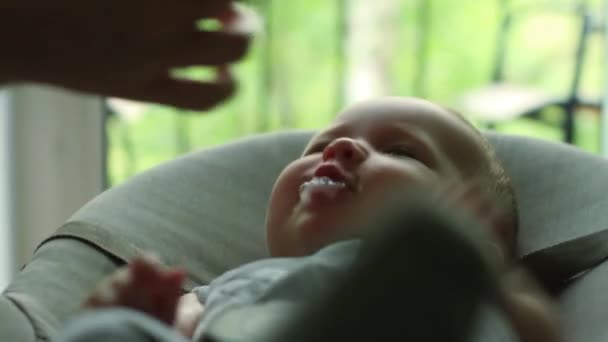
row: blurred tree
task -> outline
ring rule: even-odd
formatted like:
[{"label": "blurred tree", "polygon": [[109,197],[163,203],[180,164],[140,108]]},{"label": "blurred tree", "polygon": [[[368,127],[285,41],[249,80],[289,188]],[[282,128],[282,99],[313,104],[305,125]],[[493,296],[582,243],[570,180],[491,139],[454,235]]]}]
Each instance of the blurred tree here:
[{"label": "blurred tree", "polygon": [[258,102],[259,104],[256,116],[257,120],[256,131],[261,132],[268,131],[270,127],[271,101],[274,90],[274,71],[273,55],[274,43],[274,21],[273,0],[259,0],[258,2],[263,16],[266,18],[264,31],[263,44],[259,60],[261,64],[261,71],[259,79],[260,86],[259,87]]},{"label": "blurred tree", "polygon": [[416,49],[416,69],[414,72],[412,91],[413,95],[424,98],[428,96],[427,83],[426,81],[430,58],[430,41],[433,18],[432,13],[432,5],[433,1],[429,0],[419,0],[417,3],[417,22]]},{"label": "blurred tree", "polygon": [[400,0],[385,0],[381,2],[364,0],[349,0],[349,26],[348,47],[349,65],[347,77],[347,102],[379,96],[392,94],[395,87],[393,82],[395,77],[392,66],[394,65],[399,31],[398,26],[399,21],[398,15],[401,4]]}]

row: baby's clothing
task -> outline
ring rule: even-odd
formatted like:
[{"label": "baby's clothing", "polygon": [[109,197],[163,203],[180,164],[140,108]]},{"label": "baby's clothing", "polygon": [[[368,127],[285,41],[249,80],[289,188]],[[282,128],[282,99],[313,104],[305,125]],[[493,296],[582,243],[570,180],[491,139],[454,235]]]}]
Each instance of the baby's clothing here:
[{"label": "baby's clothing", "polygon": [[[322,249],[314,255],[296,258],[273,258],[254,262],[232,270],[212,281],[209,285],[196,288],[193,291],[205,306],[205,313],[193,336],[193,341],[236,342],[265,342],[292,317],[295,312],[311,299],[318,298],[320,293],[329,289],[337,280],[346,275],[350,265],[354,262],[361,244],[360,241],[352,240],[337,243]],[[185,342],[186,340],[166,325],[141,313],[121,308],[106,310],[97,310],[79,316],[76,320],[72,321],[55,341],[62,342],[128,341],[133,342],[156,341]],[[488,342],[512,342],[517,341],[508,322],[496,308],[490,305],[485,305],[470,340]],[[416,313],[409,312],[407,308],[403,308],[404,319],[416,319]],[[441,311],[441,303],[429,302],[429,305],[437,305]],[[374,293],[363,293],[360,295],[374,297]]]},{"label": "baby's clothing", "polygon": [[[213,281],[207,286],[197,287],[193,291],[205,307],[205,313],[194,334],[194,341],[201,341],[204,332],[233,341],[264,341],[286,322],[307,299],[317,298],[343,277],[354,261],[361,244],[357,239],[334,244],[324,248],[312,256],[293,258],[273,258],[254,262],[230,271]],[[496,307],[487,304],[482,306],[479,321],[473,332],[472,341],[509,342],[517,340],[509,324]],[[375,293],[363,293],[360,295],[374,297]],[[442,305],[430,302],[429,305]]]},{"label": "baby's clothing", "polygon": [[[239,317],[247,320],[241,323],[234,323],[242,329],[252,329],[248,334],[261,333],[262,325],[265,330],[280,326],[280,322],[286,317],[293,306],[309,298],[315,298],[320,292],[328,289],[338,278],[344,274],[354,260],[360,243],[357,239],[334,244],[324,248],[310,256],[294,258],[271,258],[253,262],[237,268],[226,273],[214,280],[207,286],[198,287],[193,290],[205,308],[203,317],[194,334],[194,340],[200,340],[201,334],[208,329],[215,319],[227,311],[238,309],[248,308],[255,304],[259,306],[254,315],[250,309],[246,309]],[[273,308],[261,309],[261,305],[271,305]]]}]

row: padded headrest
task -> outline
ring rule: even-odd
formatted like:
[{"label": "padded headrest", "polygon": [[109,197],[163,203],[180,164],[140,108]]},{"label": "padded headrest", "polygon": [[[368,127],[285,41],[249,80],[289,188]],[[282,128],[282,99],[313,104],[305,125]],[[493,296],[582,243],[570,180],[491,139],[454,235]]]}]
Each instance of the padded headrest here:
[{"label": "padded headrest", "polygon": [[559,287],[561,283],[598,264],[608,258],[608,160],[566,144],[546,141],[533,138],[493,133],[486,133],[511,178],[518,204],[520,227],[518,241],[519,255],[525,257],[525,261],[548,287]]},{"label": "padded headrest", "polygon": [[[264,237],[264,219],[267,202],[274,180],[284,166],[298,156],[312,133],[308,131],[291,131],[249,137],[221,146],[192,153],[164,164],[137,176],[97,197],[76,213],[53,237],[72,236],[87,240],[119,258],[126,261],[141,250],[154,251],[166,264],[185,266],[191,275],[187,287],[207,282],[228,269],[266,256]],[[487,133],[513,182],[520,213],[519,251],[546,278],[561,281],[597,263],[606,256],[608,217],[608,161],[570,146],[524,137]]]}]

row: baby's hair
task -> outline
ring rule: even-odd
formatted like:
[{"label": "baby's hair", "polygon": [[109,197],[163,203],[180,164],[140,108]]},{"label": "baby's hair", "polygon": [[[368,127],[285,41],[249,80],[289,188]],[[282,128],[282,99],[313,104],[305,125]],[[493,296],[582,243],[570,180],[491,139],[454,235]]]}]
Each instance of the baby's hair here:
[{"label": "baby's hair", "polygon": [[491,194],[495,196],[498,203],[504,208],[507,220],[506,225],[512,229],[508,242],[511,248],[511,253],[515,254],[516,238],[519,227],[517,206],[516,199],[510,178],[507,174],[501,161],[498,157],[492,145],[479,129],[478,129],[459,112],[449,108],[444,108],[448,111],[460,119],[475,133],[483,147],[486,154],[487,164],[480,169],[480,175],[485,180]]}]

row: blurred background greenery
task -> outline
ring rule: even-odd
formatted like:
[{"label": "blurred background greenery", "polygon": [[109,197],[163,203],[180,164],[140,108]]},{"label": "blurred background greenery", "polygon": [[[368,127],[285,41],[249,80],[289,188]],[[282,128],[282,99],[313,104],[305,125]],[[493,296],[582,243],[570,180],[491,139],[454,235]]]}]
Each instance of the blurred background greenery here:
[{"label": "blurred background greenery", "polygon": [[[153,104],[109,106],[111,115],[107,119],[109,185],[114,185],[141,171],[186,152],[223,143],[236,138],[256,133],[295,128],[315,129],[326,125],[341,107],[363,98],[384,95],[419,96],[459,109],[462,94],[490,83],[497,62],[498,32],[505,13],[511,13],[518,18],[509,34],[505,52],[505,78],[531,88],[540,89],[553,98],[566,98],[571,87],[581,20],[576,7],[585,2],[594,22],[601,21],[603,1],[558,1],[522,0],[516,1],[482,0],[258,0],[249,2],[264,18],[264,32],[256,38],[247,59],[233,68],[240,82],[238,94],[225,104],[205,113],[190,112]],[[528,135],[553,140],[562,140],[562,113],[554,106],[542,111],[542,121],[520,118],[495,124],[491,128],[504,132]],[[600,99],[602,87],[604,38],[602,34],[589,34],[578,94],[587,99]],[[599,116],[596,110],[577,110],[575,143],[585,149],[597,152],[599,141]],[[213,76],[209,70],[198,66],[178,71],[181,76],[204,79]],[[472,117],[474,123],[485,127],[482,121]]]}]

